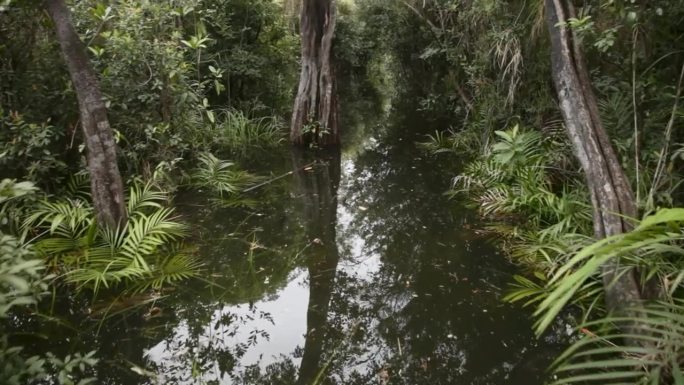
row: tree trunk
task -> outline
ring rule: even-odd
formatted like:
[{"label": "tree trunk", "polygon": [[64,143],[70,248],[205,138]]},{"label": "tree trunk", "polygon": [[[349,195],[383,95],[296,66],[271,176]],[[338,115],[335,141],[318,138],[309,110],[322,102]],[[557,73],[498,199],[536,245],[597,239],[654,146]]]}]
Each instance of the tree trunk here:
[{"label": "tree trunk", "polygon": [[[574,152],[580,163],[585,175],[593,207],[594,236],[599,239],[629,231],[633,228],[629,218],[637,218],[637,209],[631,188],[600,120],[596,99],[592,89],[588,71],[578,41],[566,23],[568,19],[575,17],[575,12],[570,0],[546,0],[547,23],[550,34],[552,50],[552,72],[561,110]],[[644,296],[635,271],[619,274],[619,261],[613,261],[602,266],[603,279],[608,309],[621,313],[640,302]]]},{"label": "tree trunk", "polygon": [[336,0],[303,0],[300,16],[301,52],[301,67],[300,81],[294,105],[291,126],[290,139],[293,144],[300,145],[316,144],[320,146],[334,145],[339,144],[340,140],[338,127],[336,83],[332,57],[332,42],[336,21]]},{"label": "tree trunk", "polygon": [[80,119],[87,151],[88,168],[90,173],[92,197],[98,223],[105,226],[115,227],[125,222],[126,214],[122,181],[117,162],[117,146],[107,116],[107,111],[99,87],[98,79],[88,59],[85,46],[77,34],[73,26],[70,13],[63,0],[45,0],[45,6],[54,23],[56,34],[65,61],[78,99]]}]

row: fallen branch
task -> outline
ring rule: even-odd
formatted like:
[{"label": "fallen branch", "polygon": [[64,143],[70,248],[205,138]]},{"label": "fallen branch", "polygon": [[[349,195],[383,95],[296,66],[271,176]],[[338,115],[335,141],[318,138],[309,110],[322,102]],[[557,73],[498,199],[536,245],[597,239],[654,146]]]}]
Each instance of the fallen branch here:
[{"label": "fallen branch", "polygon": [[295,172],[306,169],[313,166],[316,162],[312,162],[299,168],[273,178],[266,181],[250,187],[242,191],[242,193],[246,193],[274,182],[283,178],[294,174]]}]

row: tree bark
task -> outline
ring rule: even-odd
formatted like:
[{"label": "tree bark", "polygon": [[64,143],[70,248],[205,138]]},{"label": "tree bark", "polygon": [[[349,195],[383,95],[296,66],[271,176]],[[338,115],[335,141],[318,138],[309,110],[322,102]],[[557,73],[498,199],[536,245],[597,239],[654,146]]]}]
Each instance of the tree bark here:
[{"label": "tree bark", "polygon": [[338,121],[336,80],[334,70],[332,55],[332,41],[334,34],[336,22],[336,0],[303,0],[300,16],[301,54],[301,70],[299,86],[293,109],[290,137],[291,142],[296,145],[306,145],[314,143],[320,146],[337,145],[340,141]]},{"label": "tree bark", "polygon": [[97,220],[100,225],[115,227],[125,222],[126,218],[126,213],[122,180],[117,163],[117,146],[107,116],[107,111],[100,91],[98,79],[89,61],[85,46],[76,32],[73,25],[70,12],[63,0],[45,0],[45,6],[54,24],[57,38],[73,84],[78,99],[80,119],[87,151],[88,168],[91,181],[91,191]]},{"label": "tree bark", "polygon": [[[568,19],[575,17],[575,12],[570,0],[546,0],[547,24],[551,38],[552,66],[553,78],[566,128],[572,144],[574,152],[584,171],[592,202],[594,235],[599,239],[626,232],[633,228],[630,218],[637,218],[637,209],[631,188],[600,119],[596,98],[592,89],[589,74],[578,41],[566,23]],[[635,271],[619,274],[619,261],[613,261],[602,266],[603,280],[608,310],[621,313],[638,304],[645,297]]]}]

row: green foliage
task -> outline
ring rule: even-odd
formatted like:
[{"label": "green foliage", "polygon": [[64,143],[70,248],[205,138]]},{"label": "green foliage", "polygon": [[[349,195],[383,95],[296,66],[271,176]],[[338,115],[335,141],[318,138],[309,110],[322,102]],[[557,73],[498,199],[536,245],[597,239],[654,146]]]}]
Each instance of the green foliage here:
[{"label": "green foliage", "polygon": [[684,281],[684,272],[681,258],[684,254],[681,242],[684,238],[683,226],[684,220],[684,208],[661,209],[654,214],[646,216],[633,231],[602,239],[585,247],[572,256],[552,277],[549,281],[550,294],[539,306],[535,313],[539,318],[536,329],[539,334],[548,327],[556,316],[568,303],[575,293],[600,275],[600,267],[612,260],[619,260],[623,274],[639,267],[643,272],[645,279],[655,278],[660,282],[670,282],[669,287],[663,288],[671,297]]},{"label": "green foliage", "polygon": [[221,98],[214,98],[218,104],[241,108],[245,108],[244,103],[257,100],[281,113],[289,112],[291,105],[292,92],[298,76],[299,39],[290,25],[290,20],[281,3],[270,0],[211,0],[202,3],[197,9],[209,36],[214,39],[205,54],[207,63],[211,63],[217,69],[223,72],[226,91]]},{"label": "green foliage", "polygon": [[[566,142],[555,131],[547,129],[546,137],[539,132],[522,129],[516,124],[512,129],[494,132],[496,139],[484,146],[484,155],[466,164],[461,174],[453,179],[453,187],[449,194],[467,193],[479,209],[482,215],[500,221],[486,228],[504,236],[506,240],[505,246],[512,260],[527,267],[534,272],[535,279],[519,276],[505,300],[514,302],[523,301],[525,305],[537,304],[548,299],[552,290],[548,286],[548,282],[555,273],[563,268],[577,251],[590,242],[591,226],[591,210],[586,193],[574,176],[562,169],[567,158]],[[596,302],[602,292],[600,285],[593,281],[579,290],[570,302],[583,308],[587,314],[597,306]]]},{"label": "green foliage", "polygon": [[[577,17],[567,21],[579,38],[598,95],[600,115],[623,166],[636,191],[640,206],[649,214],[633,232],[597,242],[592,237],[590,200],[569,150],[571,144],[561,137],[557,108],[546,91],[550,75],[548,44],[539,32],[545,26],[542,6],[491,1],[468,4],[451,1],[406,2],[433,33],[419,57],[434,66],[447,62],[447,68],[440,71],[443,81],[452,77],[459,79],[450,89],[460,91],[452,109],[467,129],[483,136],[481,149],[453,180],[452,194],[468,193],[483,215],[500,221],[486,228],[506,236],[504,245],[512,259],[530,269],[530,276],[517,276],[507,300],[538,306],[537,333],[549,327],[561,311],[570,305],[581,308],[585,320],[605,315],[601,266],[605,263],[620,267],[619,274],[638,273],[642,281],[659,282],[669,304],[655,312],[649,309],[640,318],[620,322],[646,325],[647,330],[636,337],[615,331],[615,319],[595,321],[609,334],[581,339],[581,346],[563,356],[556,383],[680,383],[681,349],[676,345],[681,331],[679,327],[681,286],[681,222],[679,210],[655,210],[681,205],[681,165],[676,148],[682,140],[681,132],[668,137],[674,117],[682,115],[676,99],[682,90],[675,84],[682,56],[664,42],[679,34],[676,20],[682,12],[676,2],[666,2],[658,7],[645,7],[636,3],[587,4],[577,9]],[[454,135],[429,137],[428,150],[468,154],[467,149],[456,149],[453,144]],[[493,132],[497,127],[510,126],[510,118],[541,129],[531,132],[519,128]],[[443,108],[439,101],[447,92],[431,92],[424,106]],[[637,346],[652,345],[637,353],[624,339],[637,340]]]},{"label": "green foliage", "polygon": [[367,70],[369,66],[373,61],[378,59],[378,49],[381,42],[371,37],[373,33],[373,28],[377,28],[377,26],[367,24],[363,18],[368,16],[358,9],[360,4],[350,3],[338,2],[337,19],[334,40],[336,67],[338,68],[339,75],[345,79],[350,78],[359,77],[367,74]]},{"label": "green foliage", "polygon": [[4,318],[8,316],[10,309],[15,306],[22,306],[35,304],[37,296],[47,289],[47,284],[45,279],[43,279],[42,273],[45,268],[43,261],[36,258],[31,249],[19,243],[17,239],[8,235],[0,234],[0,318]]},{"label": "green foliage", "polygon": [[510,254],[513,259],[526,265],[543,272],[547,276],[544,280],[548,280],[548,275],[558,270],[567,260],[574,253],[591,242],[592,238],[586,235],[569,232],[562,232],[556,233],[542,232],[535,229],[523,230],[518,229],[515,235],[516,241],[511,244],[509,248]]},{"label": "green foliage", "polygon": [[475,130],[466,130],[455,132],[452,128],[446,132],[437,131],[433,134],[426,135],[427,139],[425,142],[419,142],[418,146],[424,150],[434,155],[445,153],[449,153],[463,155],[472,157],[476,156],[478,151],[485,148],[486,146],[481,137]]},{"label": "green foliage", "polygon": [[20,233],[21,219],[28,210],[36,196],[37,189],[33,182],[24,181],[20,183],[10,179],[3,179],[0,183],[0,228],[0,232],[4,231],[9,234],[17,235]]},{"label": "green foliage", "polygon": [[191,172],[191,185],[196,188],[201,189],[207,189],[215,196],[219,198],[217,203],[224,206],[247,205],[252,205],[252,201],[242,197],[243,191],[261,180],[261,178],[246,171],[240,169],[232,162],[226,160],[222,160],[210,153],[204,153],[199,156],[199,166]]},{"label": "green foliage", "polygon": [[22,353],[23,348],[15,346],[8,346],[6,336],[0,339],[0,360],[3,364],[0,368],[0,380],[3,384],[12,385],[22,385],[48,379],[53,383],[63,385],[84,385],[96,383],[96,379],[86,375],[88,369],[95,366],[98,361],[94,356],[94,351],[85,354],[77,353],[69,355],[62,359],[57,357],[53,354],[47,353],[45,359],[38,356],[25,357]]},{"label": "green foliage", "polygon": [[[18,308],[36,304],[39,298],[48,288],[48,282],[51,276],[44,276],[45,265],[43,260],[37,258],[31,247],[20,243],[16,238],[0,233],[0,321],[9,317],[12,310]],[[16,346],[10,346],[4,334],[0,339],[0,383],[10,385],[22,385],[38,379],[54,378],[56,383],[64,385],[84,385],[93,383],[95,379],[82,376],[86,369],[95,365],[97,361],[94,357],[95,351],[82,355],[78,353],[60,359],[48,352],[46,359],[36,356],[26,357],[22,352],[23,348]],[[3,329],[0,323],[0,332]]]},{"label": "green foliage", "polygon": [[197,78],[196,48],[188,47],[183,41],[191,40],[192,17],[198,13],[193,1],[172,2],[168,1],[154,2],[122,1],[107,8],[97,1],[85,1],[75,4],[74,17],[77,25],[81,25],[82,38],[94,52],[92,60],[97,70],[102,74],[101,85],[106,98],[111,126],[121,134],[119,143],[131,169],[135,170],[148,163],[155,163],[180,157],[193,148],[196,132],[205,123],[206,107],[202,100],[206,97],[206,84]]},{"label": "green foliage", "polygon": [[451,195],[468,192],[485,216],[514,219],[518,217],[524,218],[526,228],[539,231],[541,236],[554,238],[568,232],[587,232],[591,218],[589,208],[580,189],[564,188],[557,192],[555,185],[557,179],[564,177],[556,172],[559,152],[563,152],[563,141],[558,141],[552,136],[545,138],[538,132],[523,130],[517,125],[512,129],[495,132],[498,140],[490,144],[485,145],[481,159],[472,161],[465,166],[463,172],[453,179]]},{"label": "green foliage", "polygon": [[95,366],[97,364],[98,360],[94,358],[95,352],[93,351],[85,354],[77,353],[69,355],[62,359],[57,357],[53,354],[47,353],[47,361],[56,373],[56,379],[59,384],[66,385],[85,385],[97,382],[96,378],[86,378],[78,380],[74,377],[74,372],[80,371],[82,372],[86,370],[86,368]]},{"label": "green foliage", "polygon": [[127,203],[129,218],[123,227],[115,229],[102,228],[96,225],[92,208],[89,202],[78,197],[66,198],[55,201],[42,201],[24,222],[25,229],[40,233],[40,237],[35,246],[38,252],[49,260],[51,264],[61,271],[66,281],[75,284],[80,289],[90,289],[95,296],[100,289],[121,285],[134,291],[150,288],[159,289],[163,286],[197,275],[201,265],[179,242],[186,234],[186,228],[173,217],[173,210],[162,207],[167,195],[153,188],[150,183],[144,184],[136,183],[131,187]]},{"label": "green foliage", "polygon": [[17,182],[14,180],[7,179],[3,179],[0,183],[0,205],[6,202],[23,196],[28,195],[36,191],[37,189],[33,183],[27,181],[21,182]]},{"label": "green foliage", "polygon": [[[548,326],[567,305],[580,306],[586,319],[599,317],[604,313],[600,267],[607,262],[620,266],[620,274],[639,272],[642,281],[650,279],[660,283],[669,301],[681,295],[681,224],[677,212],[655,209],[681,205],[682,165],[675,149],[683,139],[680,134],[662,135],[673,128],[673,116],[682,117],[677,101],[681,91],[676,82],[682,54],[666,42],[680,35],[677,19],[683,14],[679,3],[670,1],[653,8],[636,3],[584,4],[567,23],[578,36],[598,95],[600,115],[644,210],[652,213],[631,233],[597,242],[592,239],[590,200],[569,150],[570,144],[558,134],[560,126],[554,98],[547,94],[550,72],[548,44],[542,32],[545,17],[540,3],[487,1],[471,3],[443,0],[404,2],[431,36],[410,31],[411,40],[423,39],[423,48],[413,49],[413,56],[419,56],[438,80],[426,83],[431,87],[422,107],[430,109],[450,108],[467,129],[482,135],[480,150],[453,180],[452,194],[468,193],[483,215],[501,221],[486,228],[506,236],[505,245],[512,259],[527,266],[532,276],[517,276],[508,300],[539,306],[538,333]],[[659,348],[633,355],[620,339],[631,336],[598,337],[587,343],[607,349],[600,358],[589,352],[561,371],[558,383],[678,383],[682,356],[670,340],[680,335],[678,316],[665,317],[673,327],[664,330],[662,319],[653,322],[654,313],[648,310],[643,319],[631,321],[648,325],[655,331],[637,336]],[[453,145],[458,134],[431,136],[425,147],[435,152],[469,153]],[[533,132],[517,129],[493,132],[498,127],[510,125],[510,118],[541,129]],[[670,304],[665,313],[681,314]],[[440,83],[451,86],[445,91],[440,89]],[[664,359],[663,351],[676,353]],[[449,91],[456,96],[447,104]],[[415,67],[415,62],[401,60]]]},{"label": "green foliage", "polygon": [[7,339],[3,336],[0,340],[0,360],[3,364],[0,368],[0,380],[3,384],[14,385],[22,385],[27,383],[32,380],[43,378],[46,376],[45,367],[45,360],[37,356],[25,357],[21,354],[23,348],[15,346],[8,346]]},{"label": "green foliage", "polygon": [[[231,129],[215,131],[212,125],[231,126],[234,119],[219,121],[216,107],[246,109],[250,106],[279,113],[288,111],[297,74],[298,39],[280,5],[274,1],[216,0],[199,2],[192,0],[143,2],[128,0],[110,4],[94,0],[73,3],[73,21],[91,56],[91,61],[98,73],[110,120],[123,156],[122,170],[143,173],[153,164],[173,161],[201,151],[214,150],[228,142],[230,147],[243,153],[265,143],[264,136],[273,135],[269,140],[278,141],[274,131],[277,124],[266,119],[250,119],[250,126],[257,126],[258,138],[247,138]],[[11,37],[0,42],[0,109],[0,166],[7,176],[43,182],[51,177],[66,174],[68,164],[80,166],[76,151],[82,141],[73,89],[63,65],[54,65],[63,62],[49,22],[39,6],[25,2],[18,2],[9,7],[0,26],[3,36]],[[248,147],[243,149],[234,139],[249,140]],[[221,138],[221,133],[236,134],[236,138]]]},{"label": "green foliage", "polygon": [[442,153],[454,153],[455,142],[451,133],[446,133],[437,130],[434,134],[426,134],[427,140],[424,142],[417,143],[421,148],[429,152],[434,155]]},{"label": "green foliage", "polygon": [[60,156],[60,146],[64,146],[63,139],[63,132],[48,123],[37,124],[27,122],[22,115],[16,112],[5,112],[0,104],[0,173],[6,176],[28,179],[35,182],[45,182],[49,178],[54,183],[59,182],[59,177],[65,174],[67,166]]},{"label": "green foliage", "polygon": [[504,131],[494,131],[500,140],[492,146],[493,159],[498,163],[513,168],[526,163],[536,163],[541,154],[539,152],[539,146],[542,138],[540,133],[532,131],[524,132],[520,132],[519,125],[515,125],[512,129]]},{"label": "green foliage", "polygon": [[[452,0],[368,0],[340,3],[335,45],[338,74],[346,80],[371,74],[373,85],[398,85],[399,91],[422,99],[415,106],[430,118],[448,117],[450,130],[429,135],[421,146],[434,154],[454,153],[473,157],[454,180],[450,194],[468,193],[482,215],[496,221],[487,228],[503,235],[511,257],[534,272],[533,278],[516,277],[516,290],[506,299],[540,305],[540,330],[549,325],[561,309],[572,303],[583,307],[587,319],[602,307],[599,265],[616,260],[624,271],[638,270],[643,277],[661,280],[668,299],[681,295],[681,212],[663,210],[646,217],[633,232],[594,243],[591,239],[591,214],[588,195],[569,152],[570,144],[559,135],[557,99],[551,95],[548,41],[545,37],[542,2],[490,0],[467,2]],[[244,159],[261,147],[270,150],[282,141],[282,123],[269,115],[287,115],[297,74],[298,41],[295,24],[278,0],[213,0],[115,1],[73,1],[74,21],[101,81],[109,116],[120,148],[123,171],[150,176],[153,164],[164,164],[156,171],[170,171],[183,159],[191,159],[191,184],[231,202],[244,201],[240,194],[258,179],[217,156]],[[22,233],[37,240],[36,250],[48,259],[49,271],[80,287],[97,293],[101,288],[157,289],[197,274],[199,263],[180,243],[187,231],[165,206],[166,195],[149,184],[135,184],[128,193],[129,222],[117,230],[98,229],[88,197],[76,184],[65,187],[62,176],[83,165],[78,114],[72,85],[62,63],[51,25],[36,1],[0,1],[0,58],[0,175],[33,182],[63,198],[46,200],[33,207],[33,185],[5,180],[0,183],[0,226],[13,234],[21,234],[15,222],[29,212]],[[603,122],[641,202],[639,206],[648,212],[681,204],[682,146],[680,91],[673,83],[681,64],[680,39],[684,8],[678,0],[654,4],[639,2],[578,3],[577,16],[567,21],[585,52]],[[646,378],[651,382],[681,382],[679,345],[674,331],[681,333],[681,303],[674,301],[646,311],[643,321],[657,341],[654,350],[636,352],[620,345],[620,333],[590,340],[565,356],[570,364],[559,368],[565,382],[600,382],[616,376],[615,372],[595,372],[598,366],[622,372],[625,380]],[[32,301],[42,267],[30,265],[26,247],[14,238],[2,239],[4,260],[0,280],[5,308]],[[0,360],[37,377],[39,371],[35,359],[23,367],[19,350],[8,348]],[[599,354],[592,346],[604,344],[606,360],[587,363],[581,359]],[[80,358],[52,364],[71,368]],[[618,320],[602,320],[601,328]]]},{"label": "green foliage", "polygon": [[[17,239],[0,231],[0,319],[7,317],[11,308],[18,305],[22,306],[34,304],[38,296],[47,289],[46,281],[43,277],[44,264],[42,260],[36,258],[32,249],[28,246],[23,244]],[[12,200],[25,195],[31,194],[36,189],[31,182],[17,182],[5,179],[0,183],[0,214],[5,214],[8,205]]]},{"label": "green foliage", "polygon": [[232,154],[243,157],[257,152],[261,149],[271,149],[281,144],[284,139],[282,123],[275,117],[249,117],[248,114],[238,110],[227,110],[219,113],[216,131],[217,138],[216,140],[222,150],[228,150]]},{"label": "green foliage", "polygon": [[[581,325],[579,329],[584,336],[571,345],[554,363],[555,380],[553,384],[568,384],[572,383],[601,384],[625,383],[644,384],[679,383],[684,380],[681,373],[684,323],[684,304],[679,297],[684,279],[684,267],[682,263],[684,232],[684,208],[661,210],[644,218],[633,231],[589,243],[585,240],[571,247],[561,245],[555,253],[564,257],[547,270],[551,275],[537,273],[534,280],[519,276],[515,277],[514,289],[505,299],[511,301],[525,301],[525,305],[537,304],[537,334],[548,328],[560,312],[570,304],[585,306],[585,319],[595,319]],[[665,302],[635,308],[620,316],[596,317],[602,298],[601,266],[617,260],[620,267],[619,274],[632,274],[637,268],[643,280],[655,280],[661,284]],[[538,248],[539,242],[527,241]]]},{"label": "green foliage", "polygon": [[[680,299],[672,303],[660,303],[651,305],[643,309],[634,309],[642,315],[638,317],[609,317],[584,324],[579,330],[585,335],[569,347],[554,363],[555,381],[551,383],[555,385],[576,383],[589,384],[608,384],[627,383],[643,385],[658,384],[684,384],[684,375],[682,371],[684,347],[684,304]],[[634,322],[638,327],[638,333],[626,333],[619,331],[620,326]]]}]

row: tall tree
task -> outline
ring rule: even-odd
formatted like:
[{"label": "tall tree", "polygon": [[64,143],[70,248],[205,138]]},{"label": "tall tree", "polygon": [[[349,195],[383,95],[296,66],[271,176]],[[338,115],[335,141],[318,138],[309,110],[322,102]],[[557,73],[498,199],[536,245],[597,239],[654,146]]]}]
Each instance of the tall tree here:
[{"label": "tall tree", "polygon": [[335,77],[332,52],[332,43],[336,22],[336,0],[303,0],[300,16],[301,52],[301,71],[298,92],[295,100],[292,117],[290,139],[293,144],[302,145],[314,143],[322,146],[339,144],[340,139],[338,126],[336,81]]},{"label": "tall tree", "polygon": [[[596,238],[603,238],[629,231],[633,227],[629,219],[637,217],[637,206],[631,188],[600,119],[597,103],[579,41],[567,23],[569,19],[577,17],[571,1],[565,0],[545,0],[547,24],[551,40],[552,69],[554,82],[564,122],[574,150],[584,172],[593,207],[594,234]],[[614,261],[603,266],[602,271],[608,309],[623,312],[628,308],[634,306],[647,297],[635,271],[619,274],[619,261]]]},{"label": "tall tree", "polygon": [[78,99],[80,119],[87,151],[88,166],[91,182],[91,191],[98,224],[114,227],[126,221],[126,213],[122,180],[117,163],[117,146],[107,116],[107,111],[101,93],[97,76],[90,63],[87,55],[85,46],[76,32],[73,25],[70,12],[63,0],[45,0],[45,6],[54,24],[56,35]]}]

